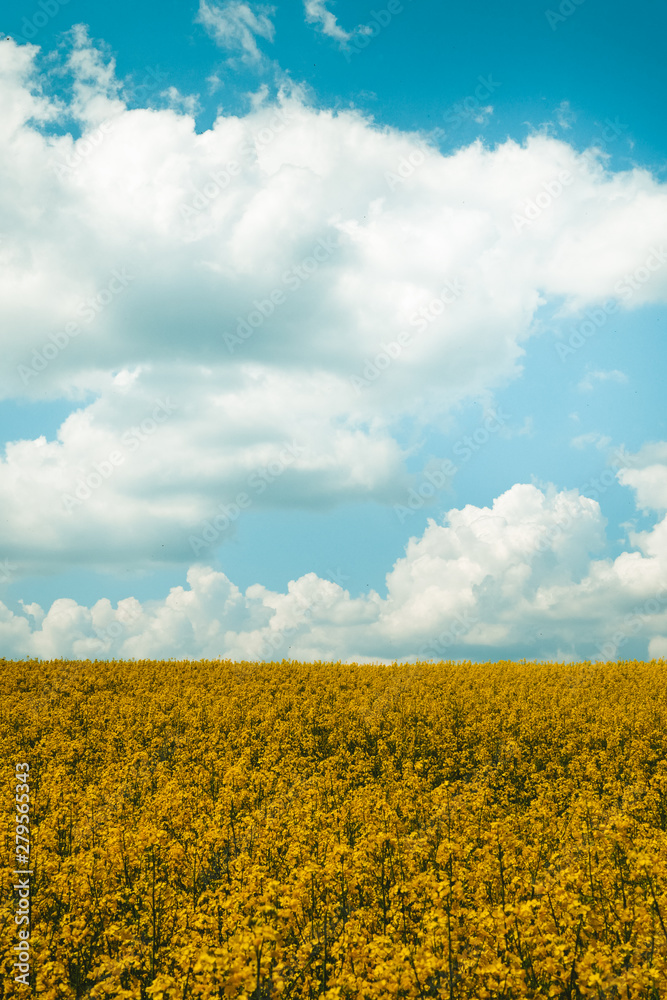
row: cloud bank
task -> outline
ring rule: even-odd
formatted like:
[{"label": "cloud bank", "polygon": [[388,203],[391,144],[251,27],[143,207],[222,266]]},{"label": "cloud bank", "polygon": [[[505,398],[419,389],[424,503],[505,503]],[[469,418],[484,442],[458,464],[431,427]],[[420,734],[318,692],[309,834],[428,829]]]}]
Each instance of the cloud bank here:
[{"label": "cloud bank", "polygon": [[[517,483],[486,509],[470,505],[449,511],[439,524],[431,518],[421,538],[411,538],[404,555],[386,576],[387,594],[354,598],[338,584],[310,573],[289,584],[287,593],[271,592],[258,583],[241,592],[225,575],[200,562],[188,570],[186,587],[173,587],[164,601],[139,602],[131,596],[114,606],[104,598],[88,609],[69,599],[56,600],[46,614],[37,604],[25,605],[19,615],[0,604],[0,643],[8,656],[128,658],[334,659],[351,661],[471,658],[607,659],[617,655],[664,656],[667,642],[667,516],[649,530],[629,533],[632,548],[613,560],[594,557],[604,547],[604,521],[597,501],[570,491]],[[639,506],[667,511],[667,442],[647,446],[633,457],[633,468],[618,471],[618,478],[634,489]]]},{"label": "cloud bank", "polygon": [[[246,507],[320,509],[365,500],[395,505],[410,485],[397,429],[405,419],[425,427],[473,399],[491,408],[494,391],[521,375],[523,352],[544,304],[592,328],[612,314],[667,299],[666,187],[644,169],[610,173],[598,157],[541,134],[489,148],[478,142],[444,156],[419,134],[380,127],[357,111],[333,112],[312,106],[296,88],[256,101],[244,116],[222,115],[203,133],[175,99],[168,109],[129,108],[111,59],[76,28],[67,58],[69,101],[46,97],[36,46],[0,45],[0,96],[7,111],[0,124],[0,335],[4,360],[0,388],[3,399],[70,399],[80,404],[51,439],[9,441],[0,460],[0,554],[23,574],[57,572],[72,566],[101,570],[191,565],[187,591],[177,587],[162,604],[81,607],[65,599],[45,612],[31,604],[23,615],[2,611],[2,641],[18,655],[267,655],[266,644],[282,634],[291,656],[406,657],[433,641],[456,656],[520,648],[555,657],[610,642],[608,621],[635,613],[652,655],[664,649],[664,610],[639,611],[665,584],[665,524],[628,538],[632,549],[611,562],[594,558],[605,528],[596,501],[516,483],[487,509],[466,507],[432,523],[387,576],[387,597],[350,598],[338,585],[309,574],[278,595],[258,585],[241,594],[225,576],[208,568],[200,541],[216,545]],[[273,39],[270,10],[202,1],[199,18],[219,42],[256,59],[256,38]],[[664,502],[665,455],[658,443],[618,479],[636,492],[639,507],[657,511]],[[324,5],[311,4],[310,15],[335,32]],[[589,379],[618,378],[620,373],[592,372]]]}]

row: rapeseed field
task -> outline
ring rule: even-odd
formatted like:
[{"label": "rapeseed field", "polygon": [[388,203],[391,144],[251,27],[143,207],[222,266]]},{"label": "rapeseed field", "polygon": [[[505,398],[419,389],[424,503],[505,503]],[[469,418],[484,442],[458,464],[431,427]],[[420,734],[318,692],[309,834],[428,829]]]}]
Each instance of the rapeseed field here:
[{"label": "rapeseed field", "polygon": [[[562,664],[517,662],[366,665],[189,661],[79,662],[0,661],[1,844],[3,877],[0,916],[1,997],[186,999],[191,998],[431,998],[494,1000],[525,998],[667,998],[667,675],[664,661]],[[17,858],[29,866],[30,891],[24,942],[19,942]],[[27,980],[16,982],[16,955],[29,952]],[[29,788],[29,823],[23,797],[22,773]],[[15,832],[29,828],[29,850]]]}]

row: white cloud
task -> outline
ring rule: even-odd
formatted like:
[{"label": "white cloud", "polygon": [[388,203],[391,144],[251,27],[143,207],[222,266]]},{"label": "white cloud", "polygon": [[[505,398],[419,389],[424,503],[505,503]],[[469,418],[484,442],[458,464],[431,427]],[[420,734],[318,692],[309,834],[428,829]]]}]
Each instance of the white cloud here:
[{"label": "white cloud", "polygon": [[[55,440],[11,442],[0,465],[0,554],[30,572],[56,571],[72,564],[92,567],[186,565],[192,554],[190,536],[245,489],[252,471],[276,461],[294,439],[305,451],[262,494],[251,494],[256,509],[298,504],[310,508],[365,499],[392,504],[405,495],[404,456],[394,437],[397,422],[441,418],[470,397],[492,401],[494,389],[520,374],[523,348],[540,304],[563,297],[569,311],[614,296],[623,309],[667,299],[667,268],[660,264],[629,298],[618,289],[658,249],[667,218],[665,187],[643,170],[612,174],[565,143],[542,136],[489,149],[478,143],[446,156],[422,146],[420,136],[376,126],[357,112],[317,110],[292,91],[270,105],[263,89],[247,116],[220,116],[212,128],[198,135],[192,117],[177,107],[160,110],[126,108],[109,58],[92,47],[82,28],[72,36],[73,103],[67,110],[46,101],[39,89],[34,46],[0,45],[0,99],[10,110],[0,124],[0,321],[1,398],[79,399],[81,408],[62,425]],[[564,169],[575,178],[529,227],[517,235],[511,216]],[[120,448],[123,459],[69,518],[62,499]],[[133,450],[122,442],[167,397],[177,408]],[[40,121],[65,123],[70,112],[82,124],[81,138],[42,129]],[[272,32],[256,13],[266,39]]]},{"label": "white cloud", "polygon": [[197,95],[182,95],[175,86],[170,86],[167,90],[163,91],[161,95],[166,101],[169,108],[182,113],[193,118],[200,109],[199,101]]},{"label": "white cloud", "polygon": [[273,7],[254,5],[236,0],[224,0],[218,3],[201,0],[196,18],[220,46],[229,50],[241,50],[245,59],[251,62],[259,62],[263,56],[256,42],[257,36],[273,43],[275,29],[271,17],[275,11]]},{"label": "white cloud", "polygon": [[577,388],[582,391],[592,391],[594,387],[594,382],[614,382],[618,384],[622,384],[627,383],[628,379],[626,374],[619,370],[597,370],[588,372],[584,378],[578,383]]},{"label": "white cloud", "polygon": [[648,654],[651,659],[667,659],[667,636],[656,636],[649,642]]},{"label": "white cloud", "polygon": [[569,101],[563,100],[556,110],[557,119],[559,126],[563,129],[570,129],[577,120],[576,116],[571,107]]},{"label": "white cloud", "polygon": [[[111,116],[109,133],[86,155],[92,137],[44,136],[25,119],[8,144],[2,171],[5,244],[0,301],[5,343],[4,394],[61,391],[93,370],[125,367],[158,347],[161,357],[188,363],[205,351],[212,364],[226,367],[248,358],[277,367],[323,367],[347,381],[405,328],[414,342],[358,402],[366,412],[407,404],[417,383],[448,404],[515,374],[535,311],[545,297],[566,296],[571,306],[614,295],[614,284],[647,255],[663,230],[667,209],[664,187],[639,170],[610,176],[592,171],[567,144],[537,136],[522,147],[510,141],[490,151],[477,143],[446,157],[432,149],[393,191],[387,179],[416,149],[416,137],[374,126],[355,111],[332,115],[285,96],[279,110],[264,103],[244,118],[221,116],[210,131],[197,135],[190,115],[171,110],[121,110]],[[105,289],[116,268],[125,268],[134,280],[97,315],[93,324],[36,379],[23,384],[15,369],[44,344],[45,334],[78,319],[85,298]],[[516,236],[511,213],[563,167],[577,178],[530,229]],[[287,299],[232,358],[223,338],[276,288]],[[627,305],[664,300],[667,293],[667,268],[661,267]],[[285,275],[321,250],[320,239],[340,242],[307,280]],[[445,311],[439,297],[445,279],[460,280],[465,292]],[[52,162],[74,154],[81,157],[73,176],[54,177]],[[26,228],[36,205],[50,202],[50,212],[31,223],[32,256],[28,265]],[[0,53],[3,60],[17,48],[6,42]],[[151,302],[151,323],[141,320]],[[181,332],[186,324],[191,332],[185,344]]]},{"label": "white cloud", "polygon": [[592,431],[577,436],[570,441],[571,445],[576,448],[582,449],[590,445],[594,446],[599,450],[605,450],[611,443],[611,438],[596,431]]},{"label": "white cloud", "polygon": [[[0,551],[28,572],[53,571],[56,566],[89,564],[99,569],[141,564],[149,567],[157,561],[181,565],[210,547],[190,541],[201,538],[206,522],[245,494],[244,512],[291,505],[321,509],[349,500],[399,501],[409,488],[400,448],[383,427],[364,429],[346,418],[352,394],[341,394],[338,382],[319,373],[304,387],[299,377],[278,374],[250,365],[225,373],[202,368],[181,373],[155,367],[122,372],[100,384],[101,398],[73,413],[62,425],[54,442],[41,439],[9,443],[0,466],[0,503],[5,515],[0,524]],[[218,544],[234,533],[232,525],[217,537]]]},{"label": "white cloud", "polygon": [[352,33],[345,31],[339,24],[335,16],[327,7],[328,0],[304,0],[304,7],[307,23],[316,24],[322,33],[344,44],[351,39]]},{"label": "white cloud", "polygon": [[493,113],[495,108],[491,105],[481,106],[472,112],[472,117],[475,122],[479,124],[484,124]]},{"label": "white cloud", "polygon": [[0,87],[3,103],[3,113],[0,117],[0,141],[5,143],[29,122],[41,123],[50,121],[57,117],[59,110],[58,106],[43,96],[41,82],[35,77],[34,62],[36,52],[35,47],[28,45],[19,46],[6,37],[0,49]]},{"label": "white cloud", "polygon": [[187,587],[173,587],[166,599],[141,602],[129,597],[114,608],[105,598],[89,609],[66,599],[56,600],[46,614],[34,604],[16,615],[0,604],[0,636],[6,655],[53,657],[228,657],[238,659],[336,659],[360,661],[429,658],[535,657],[545,659],[608,658],[639,648],[639,655],[664,656],[667,616],[667,518],[639,540],[642,550],[622,553],[616,560],[595,558],[604,543],[604,522],[597,502],[571,491],[544,490],[518,483],[484,509],[470,505],[449,511],[440,524],[431,519],[421,538],[411,538],[404,555],[387,575],[387,598],[374,592],[355,599],[339,585],[310,573],[290,583],[286,593],[276,593],[256,583],[243,593],[222,573],[198,563],[187,572]]},{"label": "white cloud", "polygon": [[633,467],[623,468],[619,473],[618,478],[621,483],[634,489],[638,507],[643,510],[651,510],[662,511],[667,510],[667,443],[663,442],[646,443],[634,458]]},{"label": "white cloud", "polygon": [[84,124],[93,125],[124,111],[124,104],[119,98],[120,84],[115,75],[115,60],[102,48],[93,45],[89,37],[87,26],[78,23],[71,28],[71,50],[67,60],[67,66],[74,79],[72,99],[70,109],[74,117]]}]

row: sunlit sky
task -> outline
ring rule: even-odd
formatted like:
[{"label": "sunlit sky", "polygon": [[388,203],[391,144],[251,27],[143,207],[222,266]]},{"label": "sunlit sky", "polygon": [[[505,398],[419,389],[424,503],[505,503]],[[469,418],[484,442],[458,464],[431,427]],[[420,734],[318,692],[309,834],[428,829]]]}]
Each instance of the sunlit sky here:
[{"label": "sunlit sky", "polygon": [[664,400],[667,234],[664,40],[667,12],[658,2],[535,4],[399,2],[193,2],[91,4],[19,1],[3,14],[0,48],[0,321],[3,351],[0,403],[0,651],[8,657],[198,657],[363,660],[663,658],[667,651],[667,438]]}]

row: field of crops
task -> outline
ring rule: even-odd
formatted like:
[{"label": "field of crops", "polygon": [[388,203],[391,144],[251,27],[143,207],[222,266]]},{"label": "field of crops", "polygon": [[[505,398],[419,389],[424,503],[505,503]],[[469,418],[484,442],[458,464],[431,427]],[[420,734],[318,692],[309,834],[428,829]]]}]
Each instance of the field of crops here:
[{"label": "field of crops", "polygon": [[[667,671],[665,663],[553,664],[514,663],[381,666],[331,664],[198,662],[0,662],[0,842],[3,846],[0,910],[1,997],[60,998],[399,998],[620,998],[654,1000],[667,997]],[[29,985],[14,980],[17,949],[16,830],[17,764],[29,767],[30,846]]]}]

